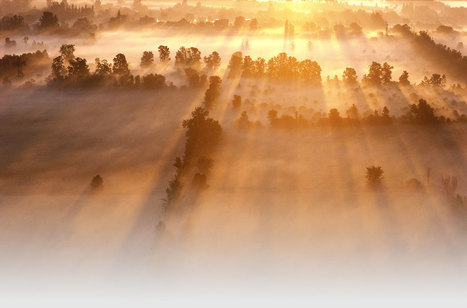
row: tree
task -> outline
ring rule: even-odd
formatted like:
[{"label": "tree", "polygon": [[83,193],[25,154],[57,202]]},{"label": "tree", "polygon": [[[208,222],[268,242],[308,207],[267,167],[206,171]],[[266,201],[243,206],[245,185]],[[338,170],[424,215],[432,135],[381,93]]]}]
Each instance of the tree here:
[{"label": "tree", "polygon": [[248,128],[250,126],[250,122],[246,111],[243,111],[240,116],[238,120],[237,121],[237,125],[241,128]]},{"label": "tree", "polygon": [[60,48],[60,55],[62,56],[63,60],[68,62],[76,57],[74,55],[75,49],[75,45],[69,44],[62,44]]},{"label": "tree", "polygon": [[409,112],[407,116],[410,122],[420,124],[431,124],[440,122],[440,118],[437,117],[433,108],[428,104],[426,100],[420,98],[418,104],[411,104]]},{"label": "tree", "polygon": [[342,78],[343,78],[343,82],[347,85],[352,86],[357,84],[358,83],[357,78],[357,74],[354,68],[351,68],[347,67],[344,71]]},{"label": "tree", "polygon": [[153,66],[154,62],[154,54],[150,51],[144,51],[142,56],[141,58],[140,67],[143,68],[147,68]]},{"label": "tree", "polygon": [[100,77],[105,77],[111,75],[112,71],[112,67],[110,63],[106,60],[105,59],[101,61],[99,58],[96,58],[95,61],[96,65],[96,69],[94,74]]},{"label": "tree", "polygon": [[410,84],[410,82],[408,78],[409,78],[409,74],[405,69],[400,76],[399,79],[399,84],[405,86],[409,86]]},{"label": "tree", "polygon": [[234,78],[241,74],[242,67],[243,61],[243,57],[241,52],[236,52],[234,53],[233,53],[229,62],[228,69],[229,73],[228,74],[228,78]]},{"label": "tree", "polygon": [[117,75],[124,76],[128,75],[130,74],[129,67],[128,63],[124,54],[120,53],[118,54],[117,54],[113,60],[113,73]]},{"label": "tree", "polygon": [[143,88],[148,89],[157,89],[162,88],[166,86],[166,83],[165,76],[158,74],[147,74],[149,75],[145,75],[142,79],[142,84]]},{"label": "tree", "polygon": [[438,87],[441,88],[445,87],[446,83],[446,77],[443,73],[443,75],[437,74],[431,74],[433,75],[429,78],[428,79],[425,75],[424,79],[421,84],[423,86],[430,86],[436,88]]},{"label": "tree", "polygon": [[278,114],[276,110],[272,109],[273,110],[268,111],[268,120],[269,120],[271,124],[278,119]]},{"label": "tree", "polygon": [[190,68],[185,68],[184,70],[189,86],[194,88],[204,86],[206,82],[206,78],[208,78],[204,74],[200,76],[200,73],[196,70],[192,68],[188,67]]},{"label": "tree", "polygon": [[376,62],[372,62],[370,66],[368,74],[364,76],[363,80],[369,85],[375,86],[379,86],[382,84],[383,68],[380,63]]},{"label": "tree", "polygon": [[200,157],[207,156],[221,140],[222,129],[218,121],[216,121],[208,117],[209,113],[207,109],[198,106],[192,113],[191,118],[183,121],[182,125],[186,130],[186,139],[187,137],[185,148],[184,164],[190,164],[195,159],[199,159]]},{"label": "tree", "polygon": [[371,166],[366,168],[366,177],[367,183],[370,187],[375,188],[381,186],[383,178],[383,174],[384,172],[381,166]]},{"label": "tree", "polygon": [[222,80],[219,76],[211,76],[209,79],[209,83],[210,83],[209,87],[207,90],[206,89],[204,102],[207,109],[208,109],[212,108],[214,101],[220,96],[220,92]]},{"label": "tree", "polygon": [[97,192],[103,190],[104,187],[103,182],[103,178],[99,175],[97,175],[92,178],[90,186],[92,191],[95,192]]},{"label": "tree", "polygon": [[26,27],[24,23],[24,17],[19,15],[15,15],[11,16],[3,16],[0,20],[0,31],[8,31],[20,29]]},{"label": "tree", "polygon": [[394,67],[385,62],[382,67],[381,70],[381,83],[384,85],[390,85],[392,81],[392,70]]},{"label": "tree", "polygon": [[253,76],[255,72],[255,67],[254,62],[250,56],[245,56],[243,61],[242,70],[242,77],[246,77],[248,78],[253,77]]},{"label": "tree", "polygon": [[221,63],[221,58],[218,52],[214,51],[208,57],[204,57],[204,61],[207,69],[211,71],[214,71],[218,69]]},{"label": "tree", "polygon": [[73,81],[76,82],[81,82],[87,80],[90,74],[86,59],[85,59],[78,57],[75,59],[70,60],[70,63],[68,67],[68,78]]},{"label": "tree", "polygon": [[386,124],[391,123],[392,121],[390,114],[389,109],[385,106],[382,111],[382,122]]},{"label": "tree", "polygon": [[165,63],[170,61],[170,51],[169,47],[162,45],[161,44],[158,48],[159,54],[160,62]]},{"label": "tree", "polygon": [[54,80],[64,80],[66,76],[66,70],[62,56],[57,56],[59,57],[54,58],[52,64],[52,76]]},{"label": "tree", "polygon": [[354,104],[352,104],[352,105],[346,112],[348,118],[351,119],[356,120],[360,119],[360,114],[358,109],[356,105]]},{"label": "tree", "polygon": [[260,57],[258,57],[254,64],[255,74],[258,78],[260,78],[264,76],[266,65],[265,59]]},{"label": "tree", "polygon": [[175,59],[175,63],[180,66],[186,66],[190,67],[197,66],[200,64],[201,58],[201,53],[198,49],[194,47],[186,48],[182,46],[179,49],[176,53]]},{"label": "tree", "polygon": [[56,28],[60,27],[59,26],[58,19],[56,15],[51,12],[47,11],[45,11],[40,18],[38,28],[41,30],[48,30]]},{"label": "tree", "polygon": [[300,76],[303,81],[312,83],[316,84],[321,82],[321,68],[317,62],[308,59],[301,61],[299,64],[299,68]]},{"label": "tree", "polygon": [[335,108],[331,108],[333,109],[330,109],[328,118],[331,125],[338,125],[340,124],[342,119],[340,115],[338,110]]}]

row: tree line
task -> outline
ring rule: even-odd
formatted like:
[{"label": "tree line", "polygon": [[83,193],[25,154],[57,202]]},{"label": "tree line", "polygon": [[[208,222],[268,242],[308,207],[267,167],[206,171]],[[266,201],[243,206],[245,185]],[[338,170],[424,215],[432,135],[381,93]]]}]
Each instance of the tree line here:
[{"label": "tree line", "polygon": [[[385,106],[380,110],[374,110],[363,116],[355,104],[351,105],[346,111],[343,117],[337,108],[331,108],[327,114],[316,112],[312,119],[307,119],[297,111],[294,115],[286,114],[279,115],[276,109],[268,110],[267,117],[270,127],[284,129],[290,129],[305,128],[315,126],[322,126],[343,127],[365,125],[389,125],[395,122],[410,124],[430,125],[450,123],[452,122],[467,123],[467,115],[463,114],[456,119],[452,119],[437,115],[436,111],[425,99],[421,99],[415,104],[411,104],[408,111],[400,117],[395,117],[390,114],[389,109]],[[237,126],[242,129],[256,127],[261,125],[259,121],[253,122],[249,120],[247,112],[243,111],[235,122]],[[232,108],[239,110],[241,103],[241,97],[235,95],[232,104]]]}]

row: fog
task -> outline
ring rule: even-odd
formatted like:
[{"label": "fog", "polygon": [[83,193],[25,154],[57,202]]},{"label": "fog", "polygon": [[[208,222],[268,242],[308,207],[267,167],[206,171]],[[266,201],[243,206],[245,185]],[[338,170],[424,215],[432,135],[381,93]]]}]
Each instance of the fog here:
[{"label": "fog", "polygon": [[[0,34],[7,39],[0,49],[0,261],[0,302],[7,306],[157,306],[309,306],[312,302],[326,306],[435,306],[464,307],[467,267],[467,60],[464,44],[467,34],[462,18],[466,7],[435,2],[403,5],[394,3],[310,3],[214,1],[200,4],[150,1],[104,1],[90,13],[80,0],[47,6],[44,0],[19,3],[0,2]],[[85,15],[89,22],[74,23]],[[417,7],[423,14],[411,16]]]}]

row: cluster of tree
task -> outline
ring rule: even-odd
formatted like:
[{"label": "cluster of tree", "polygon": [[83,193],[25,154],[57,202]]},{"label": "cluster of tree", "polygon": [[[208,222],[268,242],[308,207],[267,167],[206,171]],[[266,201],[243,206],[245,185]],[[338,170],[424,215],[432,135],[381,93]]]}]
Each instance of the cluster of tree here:
[{"label": "cluster of tree", "polygon": [[46,50],[42,51],[37,51],[33,53],[26,53],[19,55],[4,55],[0,60],[0,77],[3,81],[8,83],[10,79],[17,78],[23,78],[29,72],[27,71],[32,71],[37,68],[40,68],[49,63],[49,57]]},{"label": "cluster of tree", "polygon": [[433,107],[427,103],[427,101],[421,98],[417,104],[412,104],[407,114],[403,118],[403,120],[409,123],[416,124],[430,124],[443,123],[449,121],[449,119],[447,119],[443,116],[437,116]]},{"label": "cluster of tree", "polygon": [[450,48],[444,44],[436,43],[428,33],[424,31],[417,33],[412,32],[410,27],[406,24],[402,25],[394,25],[393,30],[399,33],[410,40],[411,44],[421,57],[423,57],[440,67],[441,67],[452,76],[461,80],[467,83],[467,56],[464,56],[460,51]]},{"label": "cluster of tree", "polygon": [[208,187],[207,178],[213,166],[213,161],[210,157],[221,139],[222,129],[219,122],[209,117],[209,111],[202,107],[197,107],[192,113],[191,118],[183,121],[182,125],[186,130],[185,134],[186,138],[184,153],[182,157],[176,157],[174,165],[176,171],[175,175],[169,182],[166,192],[167,196],[165,202],[166,208],[171,209],[176,208],[183,200],[185,195],[192,193],[196,193]]},{"label": "cluster of tree", "polygon": [[5,31],[19,31],[28,29],[28,26],[24,23],[24,19],[23,16],[17,15],[14,15],[10,16],[3,16],[0,20],[0,32]]},{"label": "cluster of tree", "polygon": [[[73,22],[70,27],[67,23],[60,23],[56,13],[53,11],[44,11],[42,13],[37,21],[28,25],[25,21],[24,17],[20,15],[11,15],[3,16],[0,20],[0,33],[2,32],[27,35],[41,33],[69,36],[77,36],[94,37],[95,33],[99,27],[91,22],[88,17],[81,16],[73,20]],[[76,8],[76,10],[80,10],[80,8]]]},{"label": "cluster of tree", "polygon": [[220,66],[221,62],[221,58],[218,52],[214,51],[209,55],[203,58],[202,58],[201,53],[198,48],[194,47],[186,48],[182,46],[177,51],[175,57],[175,65],[180,68],[186,69],[189,68],[199,70],[202,64],[202,59],[205,65],[204,70],[209,72],[213,72],[217,70]]},{"label": "cluster of tree", "polygon": [[[458,179],[454,176],[441,176],[441,187],[442,191],[451,205],[464,209],[467,204],[467,196],[462,195],[457,193]],[[366,174],[365,176],[368,187],[375,190],[382,188],[384,176],[384,171],[382,167],[373,165],[366,168]],[[422,183],[418,180],[413,178],[405,182],[407,188],[418,190],[422,189]],[[427,171],[427,183],[429,183],[430,168]]]},{"label": "cluster of tree", "polygon": [[[370,65],[368,73],[363,76],[362,80],[362,84],[369,86],[376,86],[374,87],[394,85],[395,83],[392,79],[392,70],[394,67],[386,62],[382,64],[373,61],[371,65]],[[355,86],[359,85],[358,78],[357,74],[355,69],[349,67],[344,70],[342,77],[342,80],[345,85],[350,86]],[[399,79],[399,83],[405,85],[410,85],[408,78],[408,72],[404,71]],[[336,79],[337,83],[338,81],[337,77]]]},{"label": "cluster of tree", "polygon": [[61,46],[60,51],[60,55],[53,59],[50,85],[62,87],[83,87],[110,86],[108,85],[130,88],[155,89],[163,88],[167,86],[165,76],[157,74],[148,74],[142,77],[138,75],[134,76],[130,73],[129,65],[124,54],[117,54],[111,64],[106,60],[96,59],[96,66],[95,71],[91,73],[86,59],[74,56],[75,49],[73,45],[66,44]]},{"label": "cluster of tree", "polygon": [[94,17],[94,7],[87,5],[82,5],[82,6],[74,4],[69,4],[67,0],[57,1],[47,0],[47,5],[46,10],[58,16],[64,20],[77,19],[87,17]]},{"label": "cluster of tree", "polygon": [[[150,68],[154,66],[156,62],[154,53],[151,51],[144,51],[142,56],[141,58],[140,67],[143,68]],[[169,62],[170,60],[170,51],[169,47],[163,45],[159,45],[158,48],[159,60],[161,64],[165,64]]]},{"label": "cluster of tree", "polygon": [[[380,87],[383,86],[385,87],[398,85],[405,86],[411,85],[409,78],[409,74],[405,69],[399,77],[397,82],[392,80],[392,70],[394,67],[386,62],[382,64],[373,61],[369,68],[368,73],[363,76],[361,83],[366,86]],[[438,88],[442,88],[446,87],[447,79],[445,75],[435,73],[428,77],[426,75],[419,85],[426,87]],[[343,84],[347,86],[355,87],[360,85],[356,71],[354,68],[349,67],[344,70],[342,77]],[[328,76],[327,82],[336,86],[339,86],[339,80],[337,76],[332,81]]]},{"label": "cluster of tree", "polygon": [[321,68],[317,62],[307,59],[299,62],[294,56],[289,56],[285,53],[281,53],[267,61],[261,57],[254,61],[250,56],[243,57],[242,52],[236,52],[231,57],[228,68],[229,72],[227,77],[232,78],[242,77],[245,78],[261,78],[266,77],[278,81],[302,81],[311,84],[319,84],[321,81]]},{"label": "cluster of tree", "polygon": [[432,76],[428,78],[426,75],[420,85],[427,87],[435,87],[433,88],[439,87],[443,88],[446,84],[446,77],[443,73],[443,75],[437,74],[432,74]]}]

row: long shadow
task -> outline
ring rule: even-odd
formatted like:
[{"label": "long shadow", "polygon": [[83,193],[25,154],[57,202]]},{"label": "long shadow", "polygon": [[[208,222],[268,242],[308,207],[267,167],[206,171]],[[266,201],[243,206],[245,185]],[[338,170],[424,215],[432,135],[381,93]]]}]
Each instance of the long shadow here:
[{"label": "long shadow", "polygon": [[[61,219],[59,224],[55,225],[53,229],[49,233],[49,238],[53,238],[57,240],[57,242],[61,244],[69,241],[73,234],[73,223],[78,215],[83,209],[88,202],[93,199],[94,193],[89,186],[84,189],[73,204],[69,206],[69,207]],[[53,245],[52,241],[49,245]]]},{"label": "long shadow", "polygon": [[[139,207],[140,209],[137,213],[135,219],[130,228],[128,236],[122,243],[121,250],[123,261],[134,261],[143,258],[149,258],[150,251],[143,252],[137,247],[141,247],[142,243],[154,242],[156,234],[156,227],[158,223],[158,211],[162,211],[161,206],[164,201],[160,200],[160,207],[154,201],[154,196],[162,192],[161,184],[165,186],[169,178],[165,179],[162,175],[166,174],[170,174],[169,170],[173,170],[172,163],[181,147],[181,144],[184,139],[184,130],[181,129],[168,138],[168,145],[162,156],[158,158],[158,161],[154,169],[154,173],[152,181],[142,203]],[[200,89],[198,94],[186,109],[183,119],[188,118],[195,106],[199,105],[204,96],[204,89]],[[146,238],[145,236],[152,236],[152,238]],[[153,247],[147,249],[154,249],[154,244]]]}]

